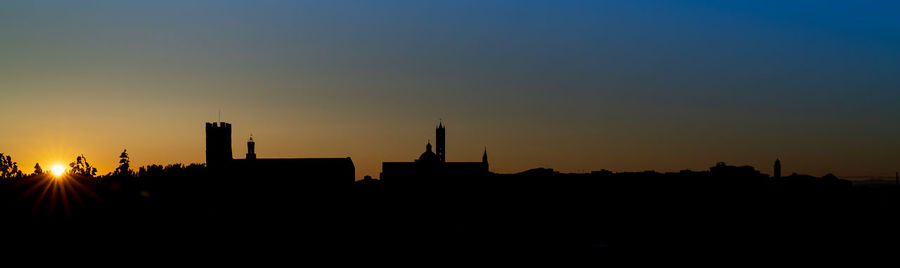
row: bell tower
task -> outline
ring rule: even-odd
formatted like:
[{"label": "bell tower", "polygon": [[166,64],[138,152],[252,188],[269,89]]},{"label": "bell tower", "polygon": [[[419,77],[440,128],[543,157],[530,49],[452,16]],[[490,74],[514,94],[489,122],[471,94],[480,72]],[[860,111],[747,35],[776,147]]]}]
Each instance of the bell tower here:
[{"label": "bell tower", "polygon": [[435,153],[438,159],[441,163],[446,163],[445,146],[446,148],[445,139],[445,129],[441,122],[436,130],[436,148]]}]

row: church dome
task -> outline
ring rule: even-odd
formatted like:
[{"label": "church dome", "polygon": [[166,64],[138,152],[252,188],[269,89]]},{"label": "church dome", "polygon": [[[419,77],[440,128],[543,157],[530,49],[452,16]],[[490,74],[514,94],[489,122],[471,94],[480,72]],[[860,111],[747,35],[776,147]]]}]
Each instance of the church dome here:
[{"label": "church dome", "polygon": [[432,151],[430,141],[426,146],[426,151],[421,154],[417,161],[418,162],[428,163],[435,162],[435,163],[439,161],[436,154]]}]

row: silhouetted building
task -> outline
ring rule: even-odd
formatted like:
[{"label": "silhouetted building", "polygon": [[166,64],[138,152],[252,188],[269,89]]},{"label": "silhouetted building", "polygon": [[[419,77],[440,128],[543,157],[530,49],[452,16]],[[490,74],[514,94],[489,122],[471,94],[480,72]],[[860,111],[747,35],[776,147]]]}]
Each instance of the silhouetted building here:
[{"label": "silhouetted building", "polygon": [[231,124],[223,122],[216,123],[206,123],[207,165],[212,169],[224,172],[233,176],[244,177],[261,177],[283,179],[285,183],[327,185],[351,185],[355,180],[355,168],[350,157],[338,158],[257,158],[255,151],[255,141],[251,138],[247,143],[248,151],[246,159],[232,159],[231,138]]},{"label": "silhouetted building", "polygon": [[774,164],[774,178],[781,178],[781,163],[779,159],[776,159],[776,160]]},{"label": "silhouetted building", "polygon": [[382,167],[381,180],[392,183],[422,182],[426,179],[452,179],[475,178],[490,174],[486,148],[483,154],[481,162],[446,162],[445,147],[445,127],[440,123],[436,130],[437,145],[436,152],[432,152],[432,147],[430,141],[426,145],[425,152],[412,162],[383,162]]},{"label": "silhouetted building", "polygon": [[433,152],[432,151],[432,147],[429,141],[426,145],[426,151],[421,154],[419,158],[414,161],[417,162],[425,164],[433,164],[441,162],[441,159]]},{"label": "silhouetted building", "polygon": [[246,159],[251,160],[252,160],[256,159],[255,148],[255,142],[253,141],[252,134],[247,143],[248,151],[246,155]]},{"label": "silhouetted building", "polygon": [[440,122],[436,130],[436,155],[440,162],[446,163],[446,152],[445,133],[445,129],[442,124],[442,122]]},{"label": "silhouetted building", "polygon": [[205,127],[206,131],[206,153],[207,165],[212,168],[216,168],[225,165],[232,159],[231,134],[231,124],[223,122],[215,122],[211,123],[207,122]]}]

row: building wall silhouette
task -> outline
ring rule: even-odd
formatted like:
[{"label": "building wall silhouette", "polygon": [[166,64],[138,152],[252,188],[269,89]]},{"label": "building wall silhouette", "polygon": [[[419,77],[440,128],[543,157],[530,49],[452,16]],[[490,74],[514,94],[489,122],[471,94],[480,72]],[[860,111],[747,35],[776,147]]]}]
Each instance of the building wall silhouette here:
[{"label": "building wall silhouette", "polygon": [[246,159],[233,159],[231,145],[231,124],[223,122],[206,123],[207,165],[212,169],[228,176],[243,178],[273,178],[281,180],[285,184],[289,183],[293,185],[299,184],[329,186],[350,186],[355,180],[355,167],[350,157],[342,158],[256,158],[255,143],[251,136],[247,143],[248,151]]}]

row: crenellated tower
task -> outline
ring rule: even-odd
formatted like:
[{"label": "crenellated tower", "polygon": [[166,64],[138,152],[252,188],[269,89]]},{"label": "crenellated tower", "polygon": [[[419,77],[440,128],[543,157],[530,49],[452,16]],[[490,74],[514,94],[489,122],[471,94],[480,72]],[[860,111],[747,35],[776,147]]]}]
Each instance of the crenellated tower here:
[{"label": "crenellated tower", "polygon": [[231,124],[223,122],[206,122],[206,162],[208,167],[214,168],[226,165],[233,158],[232,154],[231,139]]}]

